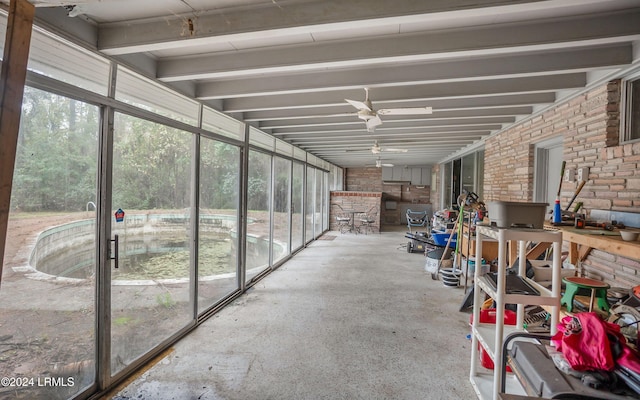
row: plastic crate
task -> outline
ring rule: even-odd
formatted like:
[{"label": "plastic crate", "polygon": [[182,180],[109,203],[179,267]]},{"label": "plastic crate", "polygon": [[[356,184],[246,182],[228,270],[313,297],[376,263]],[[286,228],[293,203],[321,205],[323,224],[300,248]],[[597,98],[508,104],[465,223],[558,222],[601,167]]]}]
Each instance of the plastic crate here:
[{"label": "plastic crate", "polygon": [[[440,232],[436,231],[432,231],[431,236],[433,240],[434,243],[438,246],[445,247],[449,238],[452,234],[452,233]],[[453,238],[452,236],[451,241],[449,247],[454,248],[455,248],[456,244],[457,237],[457,233],[453,233]]]}]

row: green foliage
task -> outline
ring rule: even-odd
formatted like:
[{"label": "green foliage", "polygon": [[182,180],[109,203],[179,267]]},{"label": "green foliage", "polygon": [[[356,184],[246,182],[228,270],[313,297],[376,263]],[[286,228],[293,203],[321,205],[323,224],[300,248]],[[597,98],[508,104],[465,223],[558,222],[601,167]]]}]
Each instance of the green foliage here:
[{"label": "green foliage", "polygon": [[67,211],[84,210],[88,201],[95,201],[99,109],[94,106],[49,93],[26,87],[23,102],[23,109],[16,158],[12,196],[12,208],[24,211]]},{"label": "green foliage", "polygon": [[113,324],[117,326],[125,326],[132,322],[133,320],[133,318],[128,316],[121,316],[114,319],[113,320]]},{"label": "green foliage", "polygon": [[[89,201],[96,203],[100,109],[95,106],[32,88],[26,87],[25,91],[12,195],[12,210],[41,212],[46,211],[80,211],[85,209]],[[115,208],[132,209],[177,209],[190,207],[191,159],[192,134],[176,129],[123,114],[116,114],[114,127],[113,202]],[[201,152],[201,206],[207,208],[238,209],[240,151],[238,147],[203,138]]]},{"label": "green foliage", "polygon": [[176,305],[176,301],[174,300],[169,292],[164,292],[166,293],[158,294],[156,297],[156,302],[161,306],[165,308],[172,308]]},{"label": "green foliage", "polygon": [[265,211],[269,209],[269,203],[271,176],[271,156],[267,154],[251,150],[249,154],[248,185],[248,209],[256,211]]}]

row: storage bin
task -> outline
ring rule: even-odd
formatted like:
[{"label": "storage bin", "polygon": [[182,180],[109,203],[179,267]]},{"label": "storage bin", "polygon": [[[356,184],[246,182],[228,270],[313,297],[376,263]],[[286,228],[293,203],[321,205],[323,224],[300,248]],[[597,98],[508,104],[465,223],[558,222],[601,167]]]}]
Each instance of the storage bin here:
[{"label": "storage bin", "polygon": [[[475,274],[476,262],[475,257],[470,257],[468,261],[469,275],[472,276]],[[480,275],[483,275],[489,272],[490,268],[490,265],[483,259],[481,259],[480,270]]]},{"label": "storage bin", "polygon": [[499,228],[527,228],[542,229],[544,222],[546,210],[548,203],[516,202],[495,201],[493,202],[488,202],[488,216],[492,224]]},{"label": "storage bin", "polygon": [[[433,231],[432,230],[431,236],[433,240],[434,243],[438,246],[446,246],[448,241],[449,237],[452,233]],[[457,233],[453,233],[449,247],[454,248],[455,248],[456,244],[457,237]]]}]

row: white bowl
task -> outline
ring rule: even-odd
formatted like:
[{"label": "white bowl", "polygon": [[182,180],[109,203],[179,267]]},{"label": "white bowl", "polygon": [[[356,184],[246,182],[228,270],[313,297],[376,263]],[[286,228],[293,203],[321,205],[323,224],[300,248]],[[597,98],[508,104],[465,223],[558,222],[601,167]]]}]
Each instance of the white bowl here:
[{"label": "white bowl", "polygon": [[637,241],[640,234],[640,232],[634,231],[625,230],[621,230],[620,232],[621,236],[624,241]]}]

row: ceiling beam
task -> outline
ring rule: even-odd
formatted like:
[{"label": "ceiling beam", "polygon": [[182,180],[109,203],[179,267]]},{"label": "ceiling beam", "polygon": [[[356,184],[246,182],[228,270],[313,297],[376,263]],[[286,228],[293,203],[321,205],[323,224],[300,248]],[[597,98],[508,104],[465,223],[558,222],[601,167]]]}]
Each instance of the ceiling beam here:
[{"label": "ceiling beam", "polygon": [[[481,117],[465,119],[461,119],[453,121],[422,121],[418,127],[415,123],[405,121],[385,123],[376,128],[376,132],[407,128],[421,129],[427,127],[460,126],[480,124],[510,124],[515,122],[515,117],[503,116],[501,117]],[[311,127],[298,127],[274,129],[271,133],[275,136],[286,135],[293,135],[298,134],[303,135],[311,133],[317,134],[321,133],[342,132],[351,132],[358,131],[367,132],[363,122],[359,122],[357,127],[353,129],[347,129],[343,126]]]},{"label": "ceiling beam", "polygon": [[[583,88],[587,82],[586,73],[581,72],[546,76],[538,76],[517,78],[491,79],[480,81],[436,83],[431,84],[371,89],[370,96],[375,101],[383,101],[392,102],[409,98],[415,100],[428,100],[442,98],[485,96],[507,94],[546,92],[553,90]],[[342,106],[345,98],[354,99],[361,99],[364,91],[356,89],[327,92],[268,96],[257,96],[250,98],[233,98],[224,100],[224,112],[242,112],[260,110],[286,109],[333,105]]]},{"label": "ceiling beam", "polygon": [[[455,126],[479,124],[512,124],[517,120],[512,116],[500,116],[498,117],[489,117],[459,118],[452,120],[407,120],[391,121],[383,120],[384,124],[376,128],[376,130],[403,129],[404,128],[419,128],[439,126]],[[292,135],[319,132],[343,131],[348,130],[364,130],[364,122],[354,117],[351,122],[339,124],[305,125],[285,126],[271,130],[271,134],[277,136],[287,134]]]},{"label": "ceiling beam", "polygon": [[[551,104],[557,99],[554,92],[543,92],[541,93],[513,94],[480,97],[445,99],[433,99],[429,101],[429,105],[438,111],[469,110],[488,108],[496,108],[508,106],[520,106],[544,104]],[[353,107],[345,103],[341,106],[320,106],[312,110],[305,108],[252,111],[244,112],[244,120],[250,122],[258,121],[281,120],[303,118],[311,118],[349,115],[353,114]],[[388,108],[397,107],[399,103],[403,107],[416,107],[423,106],[422,101],[418,102],[388,103],[375,101],[375,106],[379,108]]]},{"label": "ceiling beam", "polygon": [[[444,142],[451,143],[455,140],[476,140],[480,139],[485,135],[479,134],[471,134],[459,135],[455,135],[432,137],[415,137],[405,138],[401,137],[392,139],[385,140],[385,143],[393,143],[397,144],[404,143],[414,143],[418,144],[423,143],[437,143]],[[293,141],[291,143],[297,146],[303,146],[307,147],[314,146],[318,148],[330,147],[334,145],[342,146],[342,148],[352,148],[363,144],[371,146],[373,138],[359,138],[357,139],[351,139],[341,140],[337,139],[329,140],[317,139],[309,141]]]},{"label": "ceiling beam", "polygon": [[391,131],[383,133],[379,133],[359,132],[346,134],[342,132],[338,133],[326,133],[318,135],[313,134],[305,135],[279,136],[278,138],[285,140],[290,143],[297,143],[305,140],[326,139],[330,140],[334,138],[359,138],[361,137],[373,139],[380,139],[400,137],[408,138],[412,137],[433,136],[452,134],[473,133],[486,134],[501,129],[503,125],[472,125],[470,126],[455,127],[419,128],[411,130],[403,130],[396,132]]},{"label": "ceiling beam", "polygon": [[[160,18],[99,25],[98,48],[106,54],[114,55],[138,52],[146,52],[163,49],[183,47],[187,45],[197,46],[217,41],[224,42],[249,39],[257,35],[268,31],[270,37],[309,33],[313,31],[318,32],[360,27],[417,22],[428,18],[430,14],[439,14],[452,11],[484,13],[499,12],[501,6],[511,9],[522,9],[530,4],[547,3],[540,0],[432,0],[428,1],[398,0],[391,2],[384,0],[325,0],[309,2],[266,2],[261,5],[254,5],[248,9],[244,7],[230,7],[205,13],[167,16]],[[190,29],[189,18],[194,28]]]},{"label": "ceiling beam", "polygon": [[[162,60],[158,64],[158,78],[167,81],[194,79],[217,79],[277,72],[290,72],[314,69],[341,68],[364,64],[370,65],[395,61],[407,62],[430,61],[451,57],[483,56],[495,53],[497,48],[504,48],[503,52],[530,51],[553,48],[562,49],[569,47],[632,41],[634,36],[640,35],[640,11],[592,15],[568,19],[561,18],[519,23],[515,36],[513,23],[440,31],[434,31],[352,40],[313,42],[303,45],[239,51],[190,58],[186,61],[182,58]],[[243,69],[237,66],[251,66]]]},{"label": "ceiling beam", "polygon": [[[420,121],[431,120],[440,120],[459,119],[480,117],[527,115],[533,113],[533,107],[528,106],[526,107],[512,107],[483,109],[442,111],[434,110],[433,114],[427,115],[387,115],[383,116],[383,122],[400,121],[414,121],[419,124]],[[362,123],[357,117],[355,110],[354,112],[343,117],[329,117],[307,118],[264,121],[259,124],[260,129],[271,129],[301,126],[320,126],[331,125],[350,124],[355,122]]]}]

